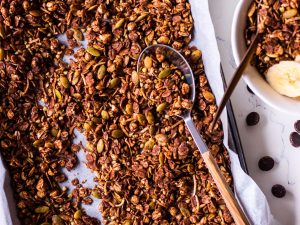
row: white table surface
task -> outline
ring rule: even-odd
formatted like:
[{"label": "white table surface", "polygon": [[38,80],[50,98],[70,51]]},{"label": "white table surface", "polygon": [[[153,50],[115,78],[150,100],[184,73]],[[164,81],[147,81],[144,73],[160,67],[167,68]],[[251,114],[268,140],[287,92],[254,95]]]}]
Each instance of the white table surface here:
[{"label": "white table surface", "polygon": [[[282,113],[268,106],[257,97],[249,93],[246,88],[246,84],[241,80],[231,99],[246,160],[250,176],[253,178],[265,194],[267,198],[274,216],[282,225],[300,225],[300,155],[300,148],[294,148],[289,141],[289,135],[294,129],[294,122],[300,119],[300,115],[297,117]],[[239,0],[210,0],[210,9],[215,29],[221,57],[222,65],[227,81],[230,79],[236,67],[232,53],[230,37],[232,19],[235,7]],[[275,159],[276,163],[275,167],[270,171],[266,172],[262,171],[258,168],[258,160],[264,155],[269,155]],[[259,124],[253,127],[247,127],[245,120],[246,116],[253,111],[259,112],[261,119]],[[287,195],[283,198],[277,198],[272,195],[271,188],[275,184],[280,184],[286,187],[287,191]]]}]

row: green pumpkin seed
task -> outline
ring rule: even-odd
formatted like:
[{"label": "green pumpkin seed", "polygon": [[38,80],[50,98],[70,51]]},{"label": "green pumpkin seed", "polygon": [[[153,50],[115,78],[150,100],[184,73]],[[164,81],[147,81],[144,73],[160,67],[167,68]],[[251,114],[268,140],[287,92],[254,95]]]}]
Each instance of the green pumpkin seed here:
[{"label": "green pumpkin seed", "polygon": [[64,225],[64,223],[61,218],[57,215],[53,215],[52,218],[52,225]]},{"label": "green pumpkin seed", "polygon": [[164,134],[157,134],[156,133],[155,138],[160,145],[166,145],[168,141],[168,139],[166,135]]},{"label": "green pumpkin seed", "polygon": [[131,225],[132,224],[131,220],[126,220],[121,224],[124,225]]},{"label": "green pumpkin seed", "polygon": [[167,107],[167,103],[164,102],[164,103],[159,104],[156,109],[157,112],[160,113],[164,111]]},{"label": "green pumpkin seed", "polygon": [[139,123],[143,126],[145,126],[147,121],[145,116],[142,114],[138,114],[137,117]]},{"label": "green pumpkin seed", "polygon": [[99,80],[100,78],[100,80],[104,78],[106,71],[106,66],[105,65],[101,65],[99,69],[98,68],[97,76]]},{"label": "green pumpkin seed", "polygon": [[97,144],[97,152],[100,153],[103,151],[105,146],[104,143],[103,139],[99,139],[98,143]]},{"label": "green pumpkin seed", "polygon": [[89,131],[91,128],[91,126],[89,122],[85,122],[87,123],[84,123],[83,127],[85,131]]},{"label": "green pumpkin seed", "polygon": [[98,191],[97,190],[93,190],[91,194],[92,194],[92,196],[98,199],[101,199],[101,197]]},{"label": "green pumpkin seed", "polygon": [[82,210],[77,210],[74,214],[74,219],[80,219],[82,216]]},{"label": "green pumpkin seed", "polygon": [[97,124],[101,123],[101,118],[95,117],[92,118],[93,123]]},{"label": "green pumpkin seed", "polygon": [[133,107],[132,103],[127,103],[125,107],[125,112],[130,115],[133,114]]},{"label": "green pumpkin seed", "polygon": [[102,110],[101,112],[101,116],[104,120],[108,120],[109,119],[109,115],[107,111],[106,110]]},{"label": "green pumpkin seed", "polygon": [[122,18],[119,20],[118,21],[115,25],[115,29],[118,29],[123,26],[123,25],[125,21],[125,20],[126,19]]},{"label": "green pumpkin seed", "polygon": [[112,137],[118,139],[116,138],[121,138],[123,135],[124,134],[122,130],[118,129],[114,130],[112,132]]},{"label": "green pumpkin seed", "polygon": [[35,213],[41,214],[44,213],[47,213],[49,211],[49,207],[47,206],[42,206],[35,208],[35,211],[34,209]]},{"label": "green pumpkin seed", "polygon": [[143,13],[134,21],[137,22],[138,22],[142,20],[148,16],[150,14],[148,13]]},{"label": "green pumpkin seed", "polygon": [[164,162],[165,157],[163,153],[161,152],[160,151],[159,158],[159,162],[161,166],[165,163]]},{"label": "green pumpkin seed", "polygon": [[80,75],[79,71],[75,71],[74,75],[73,73],[72,81],[72,85],[76,85],[78,83],[80,76]]},{"label": "green pumpkin seed", "polygon": [[79,100],[83,98],[82,97],[80,93],[75,93],[74,92],[73,97]]},{"label": "green pumpkin seed", "polygon": [[109,88],[113,89],[114,88],[115,88],[120,84],[121,80],[121,79],[117,77],[118,78],[114,78],[110,81]]},{"label": "green pumpkin seed", "polygon": [[37,140],[36,139],[33,143],[33,146],[37,148],[37,147],[42,146],[40,145],[44,142],[40,139]]},{"label": "green pumpkin seed", "polygon": [[201,57],[202,56],[202,52],[199,50],[194,50],[191,55],[191,59],[193,62],[197,62]]},{"label": "green pumpkin seed", "polygon": [[73,35],[74,39],[76,39],[78,41],[83,41],[84,37],[83,39],[83,35],[81,31],[76,29],[72,30],[74,31]]},{"label": "green pumpkin seed", "polygon": [[63,76],[60,77],[60,82],[63,87],[66,88],[66,89],[70,87],[69,80],[68,81],[67,77]]},{"label": "green pumpkin seed", "polygon": [[155,119],[151,111],[148,111],[147,114],[146,118],[149,124],[154,124],[155,120]]},{"label": "green pumpkin seed", "polygon": [[144,148],[148,150],[152,150],[155,144],[155,140],[152,138],[151,138],[144,144]]},{"label": "green pumpkin seed", "polygon": [[163,79],[170,75],[171,73],[171,69],[167,68],[164,69],[160,72],[158,76],[160,78],[158,79]]},{"label": "green pumpkin seed", "polygon": [[60,100],[62,99],[62,94],[61,96],[60,90],[59,92],[56,88],[55,91],[55,95],[59,101]]},{"label": "green pumpkin seed", "polygon": [[92,55],[96,57],[98,57],[102,54],[99,53],[101,52],[99,51],[93,47],[92,46],[88,46],[86,49],[87,52]]},{"label": "green pumpkin seed", "polygon": [[184,217],[189,217],[190,215],[190,211],[187,209],[182,207],[181,206],[180,211]]},{"label": "green pumpkin seed", "polygon": [[52,128],[51,131],[51,133],[53,137],[57,137],[59,130],[55,128]]}]

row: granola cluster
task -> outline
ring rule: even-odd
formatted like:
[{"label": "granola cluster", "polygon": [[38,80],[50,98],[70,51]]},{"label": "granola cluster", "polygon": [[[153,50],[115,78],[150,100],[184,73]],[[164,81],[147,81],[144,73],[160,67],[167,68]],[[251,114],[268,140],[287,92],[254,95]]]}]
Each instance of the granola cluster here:
[{"label": "granola cluster", "polygon": [[[151,224],[233,224],[232,218],[206,168],[200,154],[183,122],[175,116],[170,116],[163,111],[157,112],[144,96],[143,75],[136,72],[137,59],[143,48],[151,44],[160,43],[169,45],[179,50],[190,63],[195,75],[197,96],[192,113],[193,120],[205,139],[228,183],[232,182],[229,166],[228,154],[222,143],[223,132],[220,123],[214,133],[209,133],[208,129],[216,109],[215,99],[212,93],[205,75],[200,51],[186,46],[190,43],[193,24],[189,3],[185,0],[85,0],[45,1],[1,0],[0,6],[0,151],[11,175],[11,181],[21,224],[28,225],[77,225],[100,224],[97,220],[88,216],[81,207],[92,202],[91,196],[102,199],[99,209],[102,214],[104,224],[122,224],[126,225]],[[62,173],[61,168],[71,170],[79,163],[76,154],[80,149],[79,145],[72,144],[74,128],[83,131],[88,141],[86,148],[86,166],[92,171],[96,173],[94,190],[87,190],[81,187],[75,179],[72,183],[79,188],[71,191],[59,185],[68,178]],[[81,48],[74,53],[74,60],[69,64],[63,62],[63,56],[72,54],[77,46]],[[66,33],[68,45],[61,44],[56,36]],[[86,49],[79,46],[84,38],[89,42]],[[181,90],[186,91],[182,84]]]},{"label": "granola cluster", "polygon": [[299,0],[258,0],[253,1],[248,11],[247,27],[245,32],[247,45],[250,45],[252,39],[256,33],[257,28],[263,32],[263,36],[258,45],[253,61],[253,63],[261,74],[266,74],[267,70],[273,65],[279,63],[279,61],[288,60],[294,60],[300,53],[299,12]]}]

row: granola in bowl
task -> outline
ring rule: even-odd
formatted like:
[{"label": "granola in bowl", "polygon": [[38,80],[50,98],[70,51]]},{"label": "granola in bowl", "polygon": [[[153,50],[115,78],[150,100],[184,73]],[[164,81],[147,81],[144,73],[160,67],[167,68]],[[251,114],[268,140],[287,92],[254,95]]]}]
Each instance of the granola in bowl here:
[{"label": "granola in bowl", "polygon": [[[89,204],[91,200],[90,196],[103,199],[98,208],[102,215],[104,224],[232,224],[233,221],[187,129],[179,118],[167,116],[165,112],[149,109],[148,102],[143,96],[142,76],[136,72],[137,57],[146,46],[157,43],[167,44],[179,50],[191,64],[197,84],[197,96],[192,115],[194,121],[204,137],[228,183],[232,182],[229,165],[229,156],[222,143],[223,133],[221,125],[211,134],[208,129],[216,109],[215,99],[207,81],[201,57],[201,51],[188,45],[191,40],[193,24],[189,3],[185,0],[121,1],[72,0],[64,1],[13,1],[3,0],[0,4],[0,77],[0,138],[1,154],[11,175],[11,181],[21,224],[64,225],[100,224],[98,220],[87,215],[83,209],[81,204]],[[77,153],[81,147],[72,143],[74,129],[80,129],[85,135],[88,143],[85,148],[87,167],[96,174],[94,187],[91,191],[80,187],[70,192],[59,185],[68,178],[61,169],[73,170],[78,163]],[[73,48],[81,45],[81,41],[86,38],[89,45],[74,52],[74,60],[69,64],[63,62],[63,56],[73,53]],[[57,36],[66,32],[68,45],[64,45],[58,41]]]},{"label": "granola in bowl", "polygon": [[247,25],[245,33],[246,42],[248,46],[257,31],[262,32],[262,36],[256,49],[256,52],[252,63],[268,82],[274,90],[285,96],[292,97],[300,97],[300,65],[298,62],[294,62],[295,59],[299,59],[300,49],[299,40],[300,42],[300,37],[298,29],[299,23],[299,2],[294,0],[278,1],[280,0],[265,0],[263,1],[254,1],[252,2],[248,11]]}]

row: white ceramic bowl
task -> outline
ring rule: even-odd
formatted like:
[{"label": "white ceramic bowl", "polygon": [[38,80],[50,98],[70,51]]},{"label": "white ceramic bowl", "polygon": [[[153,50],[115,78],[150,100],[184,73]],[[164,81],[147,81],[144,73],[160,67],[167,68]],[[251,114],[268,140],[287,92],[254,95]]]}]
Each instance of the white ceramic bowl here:
[{"label": "white ceramic bowl", "polygon": [[[287,113],[296,115],[300,115],[300,100],[286,97],[279,94],[273,89],[256,69],[254,66],[249,65],[243,74],[243,78],[247,84],[252,90],[255,94],[265,102],[275,108],[279,110]],[[240,0],[235,10],[232,26],[231,41],[233,51],[233,55],[236,63],[238,66],[243,56],[246,51],[246,46],[244,36],[244,31],[246,26],[247,14],[248,9],[252,1],[248,0]]]}]

